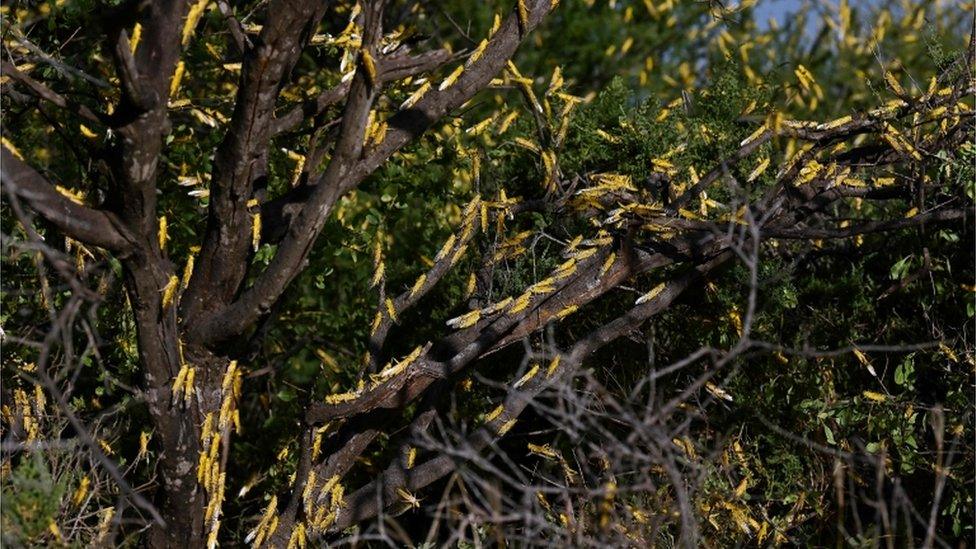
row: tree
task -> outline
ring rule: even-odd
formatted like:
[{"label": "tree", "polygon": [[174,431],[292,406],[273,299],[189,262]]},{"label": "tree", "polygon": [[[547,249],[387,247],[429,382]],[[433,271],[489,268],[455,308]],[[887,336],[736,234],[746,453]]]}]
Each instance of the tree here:
[{"label": "tree", "polygon": [[[504,439],[543,392],[574,387],[593,355],[678,303],[683,294],[741,263],[749,290],[745,303],[724,312],[735,329],[711,365],[682,388],[685,396],[704,388],[718,401],[732,396],[713,380],[726,366],[759,349],[781,356],[791,348],[754,339],[764,255],[788,262],[799,242],[812,247],[837,239],[858,244],[871,235],[962,226],[972,207],[972,73],[971,56],[948,56],[921,86],[904,85],[893,69],[882,73],[886,88],[821,122],[789,119],[774,107],[772,86],[753,86],[748,71],[715,61],[714,81],[668,101],[632,99],[619,79],[596,97],[571,94],[561,67],[544,80],[526,76],[548,64],[544,55],[516,65],[516,51],[561,10],[587,9],[528,0],[507,4],[492,21],[480,8],[467,26],[427,14],[452,7],[378,1],[330,4],[284,0],[237,8],[204,0],[121,4],[98,16],[71,14],[95,22],[77,45],[55,24],[45,31],[36,20],[9,24],[3,68],[10,102],[33,110],[9,126],[0,157],[7,206],[28,234],[60,235],[81,254],[117,262],[135,333],[139,387],[160,469],[151,502],[129,487],[132,502],[155,517],[147,539],[151,546],[212,546],[221,538],[278,546],[296,546],[420,504],[419,495]],[[249,486],[230,454],[237,438],[267,424],[246,393],[257,362],[289,311],[309,292],[341,302],[343,293],[368,289],[371,313],[358,300],[337,318],[361,323],[355,332],[344,323],[318,352],[324,369],[302,379],[302,397],[283,387],[267,414],[281,414],[293,440],[277,456],[290,464],[274,473],[267,447],[253,458],[269,468],[268,499],[229,515],[231,486]],[[438,196],[419,175],[415,199],[444,204],[447,215],[398,224],[357,202],[357,191],[398,185],[418,164],[426,160],[432,181],[459,175],[456,192]],[[123,487],[126,477],[74,413],[42,356],[32,360],[38,382],[64,412],[75,433]],[[679,9],[650,2],[644,18],[679,34],[679,21],[717,21],[736,12],[702,5]],[[819,79],[801,63],[786,73],[795,80],[791,99],[814,113],[831,98]],[[583,503],[558,526],[570,532],[586,532],[585,508],[605,530],[619,481],[607,480],[593,509]],[[475,371],[498,367],[509,377],[500,398],[458,404]],[[46,123],[57,129],[61,158],[43,170],[21,144]],[[698,535],[691,500],[679,490],[670,505],[682,512],[679,531],[687,544]],[[54,270],[72,280],[87,267],[67,260],[54,244],[37,248]],[[562,466],[565,486],[572,485],[573,466],[550,445],[529,445],[529,451]],[[324,275],[322,255],[331,253],[350,278],[332,283]],[[660,456],[674,485],[683,473],[672,456]],[[470,41],[464,49],[433,45],[447,35]],[[603,16],[633,19],[633,9],[610,5]],[[847,349],[873,372],[868,346]],[[37,78],[23,64],[29,57],[49,66]],[[515,99],[491,104],[494,90],[513,90]],[[19,431],[26,433],[30,406],[20,403]],[[651,411],[658,419],[675,411],[677,400]],[[198,197],[207,200],[204,216],[189,213]],[[751,528],[739,507],[728,504],[734,520]],[[85,300],[92,293],[82,281],[71,293]],[[82,174],[84,194],[63,182]],[[463,430],[445,426],[453,414],[465,419]],[[648,67],[620,62],[645,79]],[[442,148],[450,148],[454,166],[444,168]],[[648,513],[637,507],[631,519],[643,524]],[[64,43],[63,62],[50,51]],[[441,237],[436,255],[426,245]],[[868,400],[888,397],[866,390]]]}]

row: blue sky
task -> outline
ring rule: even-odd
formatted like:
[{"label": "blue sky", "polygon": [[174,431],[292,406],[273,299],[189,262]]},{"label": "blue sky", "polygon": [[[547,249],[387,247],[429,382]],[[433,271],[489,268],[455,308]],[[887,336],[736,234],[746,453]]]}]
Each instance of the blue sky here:
[{"label": "blue sky", "polygon": [[760,28],[766,28],[766,22],[771,18],[775,19],[781,23],[785,21],[787,17],[799,10],[803,3],[803,0],[760,0],[755,9],[755,16]]},{"label": "blue sky", "polygon": [[[789,17],[800,9],[804,4],[805,0],[759,0],[758,4],[755,8],[755,16],[760,27],[764,29],[769,18],[773,18],[782,23]],[[875,6],[879,5],[879,0],[848,0],[849,4],[852,8],[863,8]],[[813,18],[808,24],[807,30],[808,34],[816,30],[816,18]],[[835,6],[839,0],[834,0]]]}]

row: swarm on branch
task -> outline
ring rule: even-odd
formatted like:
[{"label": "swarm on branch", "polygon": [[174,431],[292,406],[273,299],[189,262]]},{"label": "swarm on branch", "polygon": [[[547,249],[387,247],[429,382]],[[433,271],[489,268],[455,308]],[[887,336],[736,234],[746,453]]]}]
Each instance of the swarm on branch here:
[{"label": "swarm on branch", "polygon": [[[584,99],[568,94],[558,70],[543,95],[512,61],[517,50],[556,5],[548,0],[518,0],[465,57],[443,49],[404,44],[401,22],[383,0],[363,1],[347,12],[334,12],[324,3],[277,0],[268,5],[259,29],[247,30],[224,1],[217,4],[240,58],[231,111],[223,122],[204,193],[209,197],[206,218],[182,273],[170,251],[167,218],[159,216],[159,176],[174,118],[185,107],[206,121],[216,117],[178,97],[188,47],[206,3],[175,1],[131,5],[130,28],[107,22],[101,45],[113,55],[115,106],[101,113],[4,62],[3,69],[20,91],[97,126],[108,135],[97,151],[104,201],[85,201],[29,164],[6,140],[2,148],[2,181],[9,202],[25,205],[66,237],[112,254],[122,263],[125,287],[137,327],[142,388],[160,451],[160,486],[154,500],[162,515],[152,528],[150,544],[157,547],[216,545],[226,505],[229,441],[242,429],[240,407],[249,343],[258,338],[307,264],[316,242],[340,203],[397,154],[492,86],[517,88],[530,114],[536,139],[516,142],[537,157],[543,177],[533,198],[475,195],[461,213],[459,226],[409,288],[397,293],[386,284],[382,241],[376,242],[374,285],[379,290],[365,360],[352,385],[304,405],[297,470],[291,483],[257,516],[247,517],[253,545],[288,547],[326,538],[388,512],[419,504],[415,495],[458,471],[461,457],[430,447],[418,456],[417,440],[430,440],[457,380],[546,329],[608,303],[614,306],[626,285],[641,286],[632,303],[586,333],[573,332],[570,344],[544,350],[506,383],[504,395],[459,442],[472,460],[507,435],[539,395],[573,383],[588,359],[603,347],[629,335],[736,257],[754,267],[761,249],[772,241],[839,239],[966,220],[972,206],[954,199],[927,203],[924,193],[939,191],[925,176],[926,163],[970,138],[974,118],[961,99],[975,91],[968,76],[945,76],[923,95],[900,97],[884,107],[825,122],[784,120],[774,113],[733,151],[691,175],[687,184],[656,193],[619,173],[569,173],[561,162],[574,110]],[[538,211],[581,223],[586,233],[560,244],[560,262],[511,295],[498,295],[489,273],[547,234],[509,231]],[[410,331],[401,320],[463,268],[471,268],[467,293],[480,295],[471,307],[457,306],[442,332],[401,358],[391,356],[390,334]],[[338,81],[294,102],[283,98],[308,51],[323,43],[340,52]],[[271,185],[277,140],[297,136],[308,141],[306,154],[291,153],[297,167],[288,185]],[[837,219],[837,207],[851,198],[881,204],[915,203],[891,218]],[[366,481],[356,468],[390,436],[378,474]],[[782,166],[770,166],[768,145],[789,138],[796,148]],[[656,181],[682,180],[667,157],[651,162]],[[744,318],[738,352],[748,349],[753,302]],[[391,108],[390,88],[413,91],[399,107]],[[723,204],[705,194],[717,185],[731,190]],[[341,21],[339,34],[321,34],[328,16]],[[273,245],[266,263],[253,260],[262,243]],[[777,169],[766,186],[752,185],[770,169]],[[753,167],[744,181],[733,176],[747,163]],[[692,392],[710,383],[711,373],[688,388]],[[556,461],[555,453],[540,447],[533,451]],[[600,128],[596,134],[612,143],[616,137]],[[694,526],[683,522],[685,538],[692,539]]]}]

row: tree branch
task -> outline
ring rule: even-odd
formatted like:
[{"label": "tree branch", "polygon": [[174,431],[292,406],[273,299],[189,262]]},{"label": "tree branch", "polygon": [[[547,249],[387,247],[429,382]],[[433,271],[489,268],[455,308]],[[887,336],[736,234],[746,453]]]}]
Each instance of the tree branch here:
[{"label": "tree branch", "polygon": [[296,62],[326,9],[325,3],[307,3],[300,0],[280,0],[268,6],[268,18],[254,46],[245,56],[234,110],[227,133],[215,153],[207,227],[196,266],[181,304],[182,313],[189,325],[206,311],[218,308],[232,299],[246,273],[252,240],[251,229],[252,217],[248,203],[256,191],[266,184],[268,152],[274,108],[283,80]]},{"label": "tree branch", "polygon": [[[388,56],[378,61],[377,74],[380,84],[402,79],[411,76],[431,71],[452,59],[452,55],[447,50],[436,50],[414,56],[404,55]],[[352,81],[346,81],[320,93],[317,97],[291,109],[274,120],[271,133],[274,136],[294,129],[310,118],[319,115],[331,106],[336,104],[345,99],[352,85]]]},{"label": "tree branch", "polygon": [[98,210],[79,204],[57,191],[55,187],[40,174],[5,147],[0,147],[0,169],[2,180],[8,191],[25,201],[35,211],[69,237],[82,242],[125,254],[132,249],[131,237],[127,235],[121,223],[110,213]]},{"label": "tree branch", "polygon": [[76,113],[83,118],[92,122],[103,124],[107,122],[108,118],[105,114],[93,112],[89,107],[74,102],[55,92],[48,87],[20,71],[10,62],[3,60],[0,64],[2,74],[7,75],[25,86],[37,97],[47,101],[59,107]]},{"label": "tree branch", "polygon": [[[527,383],[514,385],[508,391],[499,414],[476,431],[469,439],[470,447],[479,452],[503,436],[534,398],[545,389],[570,377],[584,358],[616,339],[634,330],[652,316],[666,309],[697,278],[720,265],[732,256],[728,253],[722,253],[699,266],[690,273],[669,282],[655,298],[636,306],[627,313],[604,325],[577,342],[564,357],[555,371],[535,374]],[[368,483],[345,498],[345,505],[341,507],[330,531],[338,531],[375,516],[384,508],[400,501],[397,489],[420,490],[455,470],[458,464],[450,455],[441,455],[409,470],[396,460],[375,480]]]},{"label": "tree branch", "polygon": [[[538,0],[531,4],[525,23],[520,23],[518,14],[508,16],[488,43],[482,56],[462,73],[452,85],[428,93],[412,107],[400,111],[387,122],[390,128],[384,141],[367,153],[364,159],[359,160],[366,117],[374,92],[365,71],[357,70],[344,114],[339,143],[328,167],[315,186],[305,206],[293,222],[272,261],[251,287],[242,293],[241,297],[219,314],[205,321],[207,333],[212,340],[224,340],[239,334],[270,309],[298,273],[338,199],[356,186],[400,148],[421,134],[433,123],[480,92],[506,64],[528,32],[538,25],[551,8],[549,0]],[[371,43],[369,26],[364,34],[364,47]]]}]

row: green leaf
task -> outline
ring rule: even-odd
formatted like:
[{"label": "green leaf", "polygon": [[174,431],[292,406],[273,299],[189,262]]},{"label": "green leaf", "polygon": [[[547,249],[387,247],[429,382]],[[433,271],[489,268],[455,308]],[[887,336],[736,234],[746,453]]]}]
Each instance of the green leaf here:
[{"label": "green leaf", "polygon": [[836,440],[835,442],[834,434],[831,428],[825,424],[824,427],[824,431],[827,442],[832,445],[836,445]]},{"label": "green leaf", "polygon": [[289,402],[295,399],[297,395],[294,390],[289,387],[285,387],[278,391],[276,395],[278,399],[284,402]]},{"label": "green leaf", "polygon": [[890,272],[892,280],[899,280],[903,278],[909,269],[910,263],[909,263],[913,256],[907,256],[894,264],[891,268]]},{"label": "green leaf", "polygon": [[901,363],[895,368],[895,382],[900,386],[910,388],[913,386],[915,369],[914,362],[914,353],[905,357]]}]

